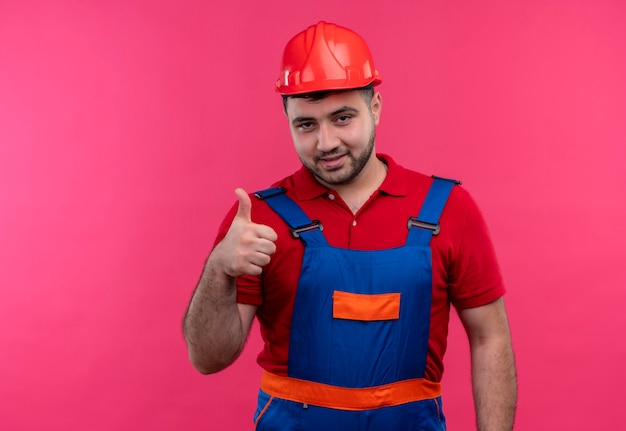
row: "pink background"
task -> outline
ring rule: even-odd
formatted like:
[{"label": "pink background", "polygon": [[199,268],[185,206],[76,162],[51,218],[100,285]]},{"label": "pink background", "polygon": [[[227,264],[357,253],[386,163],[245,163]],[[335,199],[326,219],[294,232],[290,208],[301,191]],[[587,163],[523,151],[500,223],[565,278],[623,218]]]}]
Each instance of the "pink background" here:
[{"label": "pink background", "polygon": [[[250,430],[259,372],[254,360],[260,344],[255,334],[237,364],[221,374],[203,377],[189,365],[180,328],[183,313],[224,212],[234,203],[233,188],[260,189],[298,167],[278,97],[273,91],[282,48],[290,36],[323,18],[353,28],[368,40],[383,78],[384,111],[376,145],[406,166],[428,173],[461,178],[480,204],[489,223],[509,290],[507,300],[519,368],[520,390],[517,430],[579,430],[618,429],[624,422],[626,312],[620,308],[626,298],[626,7],[622,1],[365,1],[355,2],[215,1],[2,1],[0,12],[0,430]],[[444,401],[451,431],[471,429],[473,420],[467,346],[457,318],[452,319]]]}]

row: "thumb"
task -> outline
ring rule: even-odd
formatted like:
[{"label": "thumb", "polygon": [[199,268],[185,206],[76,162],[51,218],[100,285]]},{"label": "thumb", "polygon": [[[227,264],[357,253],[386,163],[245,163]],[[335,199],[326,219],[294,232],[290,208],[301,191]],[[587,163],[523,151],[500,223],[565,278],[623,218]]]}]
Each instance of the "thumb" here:
[{"label": "thumb", "polygon": [[236,217],[245,219],[247,221],[251,222],[251,200],[249,196],[246,191],[240,188],[236,188],[235,193],[239,202],[239,204],[237,212]]}]

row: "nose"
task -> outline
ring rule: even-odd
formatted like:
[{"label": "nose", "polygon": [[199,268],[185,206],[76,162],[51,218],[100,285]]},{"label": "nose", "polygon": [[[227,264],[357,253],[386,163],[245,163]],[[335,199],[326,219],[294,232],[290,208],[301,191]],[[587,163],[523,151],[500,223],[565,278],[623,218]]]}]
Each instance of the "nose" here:
[{"label": "nose", "polygon": [[319,127],[318,132],[317,147],[318,151],[325,153],[332,151],[340,145],[340,141],[334,132],[333,127],[326,124],[321,123]]}]

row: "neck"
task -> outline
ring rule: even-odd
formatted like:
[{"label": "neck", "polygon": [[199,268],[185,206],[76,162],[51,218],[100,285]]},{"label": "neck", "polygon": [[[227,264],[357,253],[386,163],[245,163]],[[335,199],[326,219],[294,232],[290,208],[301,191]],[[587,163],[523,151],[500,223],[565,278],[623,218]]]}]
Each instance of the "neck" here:
[{"label": "neck", "polygon": [[367,202],[372,195],[380,186],[386,177],[387,171],[387,165],[379,159],[372,153],[372,159],[354,180],[348,184],[340,185],[333,188],[350,208],[354,214]]}]

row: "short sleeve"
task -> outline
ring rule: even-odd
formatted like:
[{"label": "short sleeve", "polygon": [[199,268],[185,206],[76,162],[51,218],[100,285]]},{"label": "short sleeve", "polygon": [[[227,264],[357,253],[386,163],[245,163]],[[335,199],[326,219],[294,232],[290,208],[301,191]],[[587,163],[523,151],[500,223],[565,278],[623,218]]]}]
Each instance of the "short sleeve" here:
[{"label": "short sleeve", "polygon": [[459,220],[458,240],[454,241],[455,245],[451,258],[449,270],[449,293],[452,304],[458,309],[470,308],[485,305],[501,297],[506,291],[501,271],[491,237],[486,223],[480,209],[468,193],[460,187],[456,187],[458,200],[454,205],[460,208],[453,208],[460,214],[464,214],[463,220]]}]

